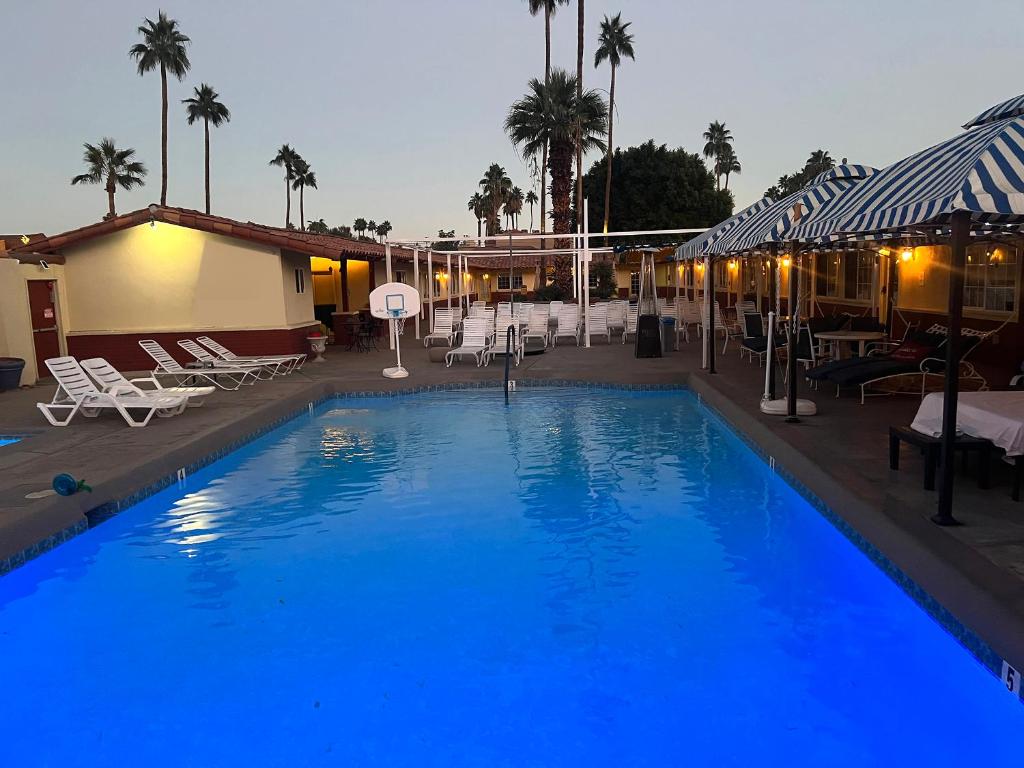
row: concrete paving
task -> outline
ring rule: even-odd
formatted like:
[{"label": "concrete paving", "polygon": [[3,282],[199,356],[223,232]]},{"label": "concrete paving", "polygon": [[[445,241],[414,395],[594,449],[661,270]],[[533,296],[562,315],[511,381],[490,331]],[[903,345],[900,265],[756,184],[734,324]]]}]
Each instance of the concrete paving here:
[{"label": "concrete paving", "polygon": [[[567,380],[630,385],[684,384],[692,388],[756,446],[812,492],[910,578],[1018,668],[1024,667],[1024,506],[1010,501],[1010,468],[996,466],[990,491],[978,491],[971,476],[958,475],[955,514],[967,525],[940,529],[927,520],[936,507],[936,493],[922,490],[923,465],[915,451],[904,447],[900,472],[888,470],[888,425],[909,423],[918,405],[915,397],[877,397],[862,406],[852,394],[836,400],[831,391],[800,392],[818,402],[819,414],[793,426],[757,410],[765,370],[738,358],[735,344],[719,361],[717,375],[700,370],[700,345],[683,343],[680,350],[663,359],[636,360],[630,346],[601,341],[588,350],[565,345],[524,360],[511,375],[517,381]],[[502,380],[503,359],[481,369],[466,361],[449,368],[430,360],[421,343],[406,335],[402,359],[412,375],[404,380],[387,380],[379,373],[395,359],[387,350],[359,354],[330,347],[325,364],[309,363],[297,374],[233,392],[218,392],[203,406],[171,419],[154,419],[146,429],[130,429],[113,413],[94,419],[78,418],[67,428],[49,428],[34,404],[51,396],[53,387],[45,385],[0,394],[0,435],[25,434],[23,441],[0,448],[0,563],[27,548],[101,517],[131,503],[135,491],[173,476],[175,471],[215,452],[231,449],[247,436],[299,410],[309,402],[336,392],[395,391],[421,386]],[[26,498],[26,494],[46,489],[59,471],[87,481],[94,491],[67,497]]]}]

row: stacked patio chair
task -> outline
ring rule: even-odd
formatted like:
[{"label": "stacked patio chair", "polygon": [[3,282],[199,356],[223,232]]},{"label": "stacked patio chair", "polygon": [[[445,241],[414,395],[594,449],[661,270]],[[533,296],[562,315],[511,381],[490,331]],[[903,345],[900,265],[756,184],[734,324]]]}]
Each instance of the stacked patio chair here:
[{"label": "stacked patio chair", "polygon": [[452,319],[452,311],[447,308],[435,308],[433,330],[424,336],[423,340],[425,348],[431,346],[431,343],[434,339],[443,341],[450,347],[454,344],[455,334]]},{"label": "stacked patio chair", "polygon": [[684,296],[680,296],[677,302],[677,331],[681,330],[686,341],[689,342],[690,338],[689,326],[695,326],[700,336],[700,327],[701,319],[699,307],[697,302],[691,301]]},{"label": "stacked patio chair", "polygon": [[608,324],[608,304],[606,303],[592,305],[586,315],[585,323],[586,325],[585,332],[588,337],[597,336],[604,336],[609,345],[611,341],[611,331]]},{"label": "stacked patio chair", "polygon": [[466,356],[472,356],[479,367],[485,363],[485,355],[488,349],[486,334],[487,321],[483,318],[467,318],[464,322],[461,345],[446,353],[445,357],[446,367],[450,367],[454,359]]},{"label": "stacked patio chair", "polygon": [[[510,315],[497,315],[495,322],[495,333],[493,341],[484,354],[483,359],[484,365],[488,364],[496,355],[505,355],[507,352],[512,355],[512,360],[517,366],[522,358],[524,347],[521,333],[517,321]],[[508,330],[510,326],[515,330],[511,340],[511,349],[509,345]]]},{"label": "stacked patio chair", "polygon": [[256,376],[261,379],[271,379],[275,376],[276,364],[253,363],[249,362],[243,363],[231,363],[216,357],[195,341],[186,339],[177,340],[177,344],[205,368],[216,370],[221,369],[249,369],[255,372]]},{"label": "stacked patio chair", "polygon": [[552,347],[556,346],[558,338],[572,338],[579,346],[580,336],[580,326],[578,305],[567,305],[562,307],[558,315],[556,329],[552,337]]},{"label": "stacked patio chair", "polygon": [[550,341],[549,311],[547,307],[534,307],[529,317],[529,321],[526,331],[522,333],[523,345],[532,338],[541,340],[546,348]]},{"label": "stacked patio chair", "polygon": [[255,363],[269,365],[275,367],[275,373],[286,374],[299,370],[306,361],[306,355],[301,353],[280,355],[242,356],[236,355],[226,347],[207,336],[199,336],[196,340],[213,353],[226,362],[241,365],[251,364]]},{"label": "stacked patio chair", "polygon": [[622,330],[621,337],[622,344],[625,344],[628,336],[632,335],[635,337],[637,330],[639,311],[638,305],[633,304],[628,307],[625,324]]},{"label": "stacked patio chair", "polygon": [[257,370],[251,367],[186,368],[179,363],[155,340],[139,340],[139,346],[157,363],[151,375],[158,378],[167,377],[174,381],[176,386],[189,386],[197,380],[206,382],[221,389],[236,390],[243,385],[253,385],[260,379]]},{"label": "stacked patio chair", "polygon": [[[200,407],[208,396],[214,393],[216,389],[214,386],[196,386],[164,387],[154,375],[128,379],[103,358],[96,357],[80,361],[80,365],[99,386],[103,392],[118,395],[128,395],[153,397],[166,396],[176,396],[185,398],[188,407]],[[152,389],[144,389],[138,386],[142,382],[150,383]]]},{"label": "stacked patio chair", "polygon": [[628,301],[620,300],[612,300],[607,303],[608,319],[608,324],[609,330],[613,333],[620,333],[625,329],[627,313],[631,305]]}]

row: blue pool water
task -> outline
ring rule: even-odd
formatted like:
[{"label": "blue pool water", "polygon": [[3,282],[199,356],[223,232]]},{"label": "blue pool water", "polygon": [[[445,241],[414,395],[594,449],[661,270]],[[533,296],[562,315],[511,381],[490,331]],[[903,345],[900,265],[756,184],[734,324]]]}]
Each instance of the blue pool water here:
[{"label": "blue pool water", "polygon": [[11,444],[19,442],[20,438],[10,437],[0,437],[0,447]]},{"label": "blue pool water", "polygon": [[0,765],[766,766],[1018,765],[1024,710],[998,681],[814,510],[686,394],[566,389],[519,392],[507,410],[497,390],[336,401],[260,440],[0,579]]}]

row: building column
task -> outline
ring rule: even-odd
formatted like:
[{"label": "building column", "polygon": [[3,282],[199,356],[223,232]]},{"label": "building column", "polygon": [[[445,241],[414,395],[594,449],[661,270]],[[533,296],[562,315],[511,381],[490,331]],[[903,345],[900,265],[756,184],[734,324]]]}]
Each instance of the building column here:
[{"label": "building column", "polygon": [[349,311],[349,291],[347,270],[348,262],[348,258],[340,257],[340,280],[341,302],[341,310],[345,312]]}]

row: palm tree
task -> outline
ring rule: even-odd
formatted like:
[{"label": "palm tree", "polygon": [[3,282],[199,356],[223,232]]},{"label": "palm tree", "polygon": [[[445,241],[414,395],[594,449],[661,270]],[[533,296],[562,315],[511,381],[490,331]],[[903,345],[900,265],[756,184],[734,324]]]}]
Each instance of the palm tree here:
[{"label": "palm tree", "polygon": [[367,224],[367,230],[370,234],[368,235],[372,238],[376,233],[377,227],[377,223],[372,219],[370,219]]},{"label": "palm tree", "polygon": [[269,165],[283,167],[285,172],[284,177],[286,189],[286,228],[291,228],[290,215],[290,197],[291,183],[294,178],[294,173],[296,161],[301,159],[298,153],[287,144],[283,144],[279,149],[273,160],[269,161]]},{"label": "palm tree", "polygon": [[530,191],[526,193],[525,199],[525,203],[530,206],[530,231],[533,231],[534,224],[533,207],[538,201],[538,197],[535,191],[531,189]]},{"label": "palm tree", "polygon": [[576,78],[564,70],[554,68],[547,85],[535,78],[529,81],[528,93],[512,105],[505,121],[505,129],[513,143],[526,158],[538,152],[546,141],[549,146],[549,170],[551,174],[551,186],[554,232],[568,234],[571,230],[572,157],[578,131],[581,138],[579,144],[585,150],[606,148],[602,140],[607,130],[607,106],[595,91],[587,90],[578,98]]},{"label": "palm tree", "polygon": [[361,217],[355,219],[353,223],[353,228],[357,235],[361,237],[367,228],[367,220]]},{"label": "palm tree", "polygon": [[724,189],[728,191],[729,185],[729,176],[733,173],[739,174],[742,170],[741,166],[735,153],[731,145],[727,145],[723,147],[721,156],[719,157],[717,165],[718,171],[724,175],[725,179]]},{"label": "palm tree", "polygon": [[116,217],[114,197],[117,187],[127,190],[144,184],[143,178],[148,172],[141,162],[133,160],[135,150],[130,148],[122,150],[116,148],[114,138],[102,138],[98,145],[84,144],[84,161],[88,169],[86,173],[74,176],[71,181],[71,185],[84,184],[104,184],[108,197],[108,212],[104,219]]},{"label": "palm tree", "polygon": [[159,68],[161,79],[162,108],[161,129],[161,164],[162,170],[160,204],[166,206],[168,170],[167,165],[168,97],[167,92],[167,73],[169,72],[180,81],[191,67],[185,47],[191,40],[179,31],[177,21],[168,18],[165,12],[159,11],[156,23],[146,17],[143,25],[138,28],[138,32],[143,38],[144,42],[136,44],[129,49],[129,56],[137,61],[138,72],[140,76],[154,69]]},{"label": "palm tree", "polygon": [[[551,66],[551,18],[555,14],[558,4],[568,4],[568,0],[528,0],[530,14],[536,16],[543,10],[545,21],[545,84],[549,81]],[[541,232],[545,231],[546,195],[546,177],[548,148],[546,143],[542,149],[540,188],[541,192],[540,200],[541,210]]]},{"label": "palm tree", "polygon": [[606,14],[601,24],[597,50],[595,54],[595,68],[605,60],[609,61],[611,68],[611,77],[609,95],[608,141],[603,232],[607,234],[609,227],[613,148],[613,124],[615,101],[616,72],[623,56],[634,60],[633,35],[627,31],[632,22],[622,23],[620,12],[610,19]]},{"label": "palm tree", "polygon": [[809,177],[808,181],[820,174],[835,167],[835,161],[826,150],[819,149],[811,153],[805,165],[804,172]]},{"label": "palm tree", "polygon": [[485,202],[483,197],[478,191],[469,198],[467,205],[468,210],[472,212],[477,220],[478,238],[481,238],[481,224],[484,213],[484,206]]},{"label": "palm tree", "polygon": [[521,212],[524,201],[524,193],[518,186],[514,186],[511,191],[505,203],[505,208],[511,217],[512,226],[513,230],[518,228],[518,216]]},{"label": "palm tree", "polygon": [[392,231],[393,227],[389,221],[386,220],[377,226],[375,230],[381,241],[382,242],[387,235]]},{"label": "palm tree", "polygon": [[[584,0],[577,0],[578,11],[577,48],[576,97],[578,102],[582,101],[583,95],[585,8]],[[583,209],[583,171],[582,166],[584,150],[583,146],[582,127],[578,125],[576,133],[576,160],[577,178],[576,209],[578,217]]]},{"label": "palm tree", "polygon": [[205,212],[210,215],[210,125],[217,127],[230,120],[230,113],[227,107],[218,100],[219,94],[208,85],[204,83],[194,89],[194,96],[181,101],[186,105],[187,120],[189,125],[200,119],[204,122],[205,156]]},{"label": "palm tree", "polygon": [[731,145],[733,139],[730,131],[725,124],[718,121],[713,121],[703,135],[706,142],[703,152],[704,156],[715,159],[716,188],[720,189],[720,179],[722,172],[719,167],[719,160],[723,152],[724,147]]},{"label": "palm tree", "polygon": [[307,187],[318,189],[317,182],[315,173],[303,158],[297,157],[293,170],[293,176],[292,189],[298,190],[300,194],[300,226],[301,230],[305,231],[304,210],[304,189]]},{"label": "palm tree", "polygon": [[497,234],[499,227],[501,208],[513,186],[510,178],[504,168],[496,163],[492,163],[479,182],[485,203],[485,211],[487,215],[487,224],[486,235],[492,235]]}]

